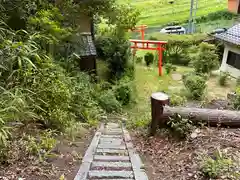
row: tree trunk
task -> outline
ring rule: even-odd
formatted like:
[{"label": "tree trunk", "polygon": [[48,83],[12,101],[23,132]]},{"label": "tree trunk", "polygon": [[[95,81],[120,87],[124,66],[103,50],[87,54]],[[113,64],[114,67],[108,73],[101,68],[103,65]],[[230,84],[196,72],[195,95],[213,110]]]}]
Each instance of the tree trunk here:
[{"label": "tree trunk", "polygon": [[194,108],[174,107],[165,106],[164,109],[163,114],[159,123],[164,124],[169,120],[169,116],[171,116],[175,114],[176,113],[180,115],[184,118],[186,118],[190,119],[195,123],[202,122],[212,126],[236,127],[240,127],[240,112],[238,111],[220,110],[208,109]]},{"label": "tree trunk", "polygon": [[150,135],[154,135],[156,132],[158,126],[161,121],[162,115],[164,110],[164,106],[167,105],[169,105],[169,97],[165,94],[160,92],[158,93],[153,93],[151,97],[151,103],[152,115],[152,119],[150,131]]}]

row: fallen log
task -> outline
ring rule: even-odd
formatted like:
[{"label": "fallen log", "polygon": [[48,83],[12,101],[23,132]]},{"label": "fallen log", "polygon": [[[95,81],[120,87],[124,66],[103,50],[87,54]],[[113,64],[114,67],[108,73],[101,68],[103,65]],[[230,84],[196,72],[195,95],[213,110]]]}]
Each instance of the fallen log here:
[{"label": "fallen log", "polygon": [[223,110],[211,109],[193,108],[177,107],[173,107],[165,106],[164,109],[163,113],[160,120],[161,122],[159,123],[166,123],[169,119],[170,116],[172,116],[177,113],[178,114],[182,117],[185,118],[189,119],[196,123],[201,122],[206,123],[211,126],[223,126],[236,127],[240,127],[240,112],[238,111]]},{"label": "fallen log", "polygon": [[195,123],[206,123],[211,126],[237,127],[240,127],[240,111],[221,110],[213,109],[192,108],[180,107],[172,107],[168,106],[170,102],[169,99],[168,95],[163,93],[153,93],[151,97],[152,117],[151,127],[150,130],[150,134],[153,135],[155,134],[158,127],[160,126],[164,127],[171,116],[178,114],[182,117],[185,118],[192,120]]}]

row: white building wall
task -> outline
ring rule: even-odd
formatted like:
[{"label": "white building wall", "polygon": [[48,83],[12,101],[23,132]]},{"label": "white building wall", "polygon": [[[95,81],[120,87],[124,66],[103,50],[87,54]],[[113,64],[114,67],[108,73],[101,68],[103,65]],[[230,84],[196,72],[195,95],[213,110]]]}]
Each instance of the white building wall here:
[{"label": "white building wall", "polygon": [[225,45],[225,46],[223,58],[222,63],[220,69],[220,71],[225,72],[229,72],[231,76],[235,77],[236,78],[240,77],[240,70],[237,69],[227,64],[227,60],[228,54],[229,51],[236,52],[234,53],[240,54],[240,48],[237,48],[237,47],[226,44]]}]

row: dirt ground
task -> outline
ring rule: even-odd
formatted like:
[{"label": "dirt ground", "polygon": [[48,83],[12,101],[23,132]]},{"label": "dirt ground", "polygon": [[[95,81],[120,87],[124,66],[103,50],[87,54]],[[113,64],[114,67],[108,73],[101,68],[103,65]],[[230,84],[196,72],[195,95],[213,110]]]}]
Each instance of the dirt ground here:
[{"label": "dirt ground", "polygon": [[[206,179],[200,172],[199,158],[198,158],[201,153],[205,152],[209,154],[213,153],[218,147],[223,150],[231,154],[237,153],[240,149],[240,129],[228,129],[206,128],[203,129],[198,129],[197,134],[194,138],[190,138],[184,141],[178,141],[160,133],[154,137],[148,137],[139,133],[132,133],[133,142],[134,142],[137,150],[141,155],[144,162],[150,180],[195,180],[202,180]],[[221,179],[227,179],[222,177]]]},{"label": "dirt ground", "polygon": [[82,158],[84,155],[87,148],[90,143],[94,133],[94,130],[90,130],[90,131],[80,138],[78,138],[73,142],[67,140],[59,137],[59,142],[54,150],[52,151],[55,155],[48,157],[46,161],[40,162],[38,158],[24,154],[22,150],[17,147],[13,147],[14,153],[12,159],[14,160],[7,165],[0,165],[0,180],[59,180],[62,175],[66,178],[63,180],[70,180],[74,179],[75,175],[76,175],[81,163]]}]

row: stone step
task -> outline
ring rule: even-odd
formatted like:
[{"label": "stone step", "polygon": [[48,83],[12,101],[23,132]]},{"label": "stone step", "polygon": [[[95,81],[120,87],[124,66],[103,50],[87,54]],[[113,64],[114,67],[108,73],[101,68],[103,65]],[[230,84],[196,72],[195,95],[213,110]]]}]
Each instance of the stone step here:
[{"label": "stone step", "polygon": [[99,144],[97,148],[107,149],[111,149],[124,150],[126,149],[126,146],[125,145],[121,145],[107,144]]},{"label": "stone step", "polygon": [[103,134],[106,135],[122,135],[122,132],[116,131],[104,131]]},{"label": "stone step", "polygon": [[113,161],[129,161],[130,160],[129,156],[109,156],[99,155],[95,155],[94,158],[94,160],[103,161],[110,161],[108,162]]},{"label": "stone step", "polygon": [[124,155],[128,155],[128,151],[126,150],[112,149],[99,149],[99,148],[95,151],[98,153],[114,154]]},{"label": "stone step", "polygon": [[107,178],[111,179],[109,178],[115,178],[117,179],[122,178],[126,178],[124,179],[129,178],[134,178],[134,174],[133,171],[99,171],[95,170],[97,171],[93,170],[95,171],[90,171],[88,175],[90,179],[93,178],[91,179],[95,178],[94,179],[98,178],[100,179]]},{"label": "stone step", "polygon": [[130,167],[132,166],[130,162],[93,162],[91,167],[93,168],[98,167],[112,167],[125,168]]},{"label": "stone step", "polygon": [[102,143],[108,143],[119,144],[123,144],[124,142],[124,140],[123,139],[109,138],[100,138],[99,142]]},{"label": "stone step", "polygon": [[[135,180],[133,179],[127,179],[123,178],[125,179],[93,179],[96,180]],[[89,180],[91,179],[86,179]]]},{"label": "stone step", "polygon": [[106,126],[108,127],[119,128],[121,126],[117,123],[108,123]]},{"label": "stone step", "polygon": [[101,135],[101,138],[115,138],[122,139],[122,136],[120,135]]}]

